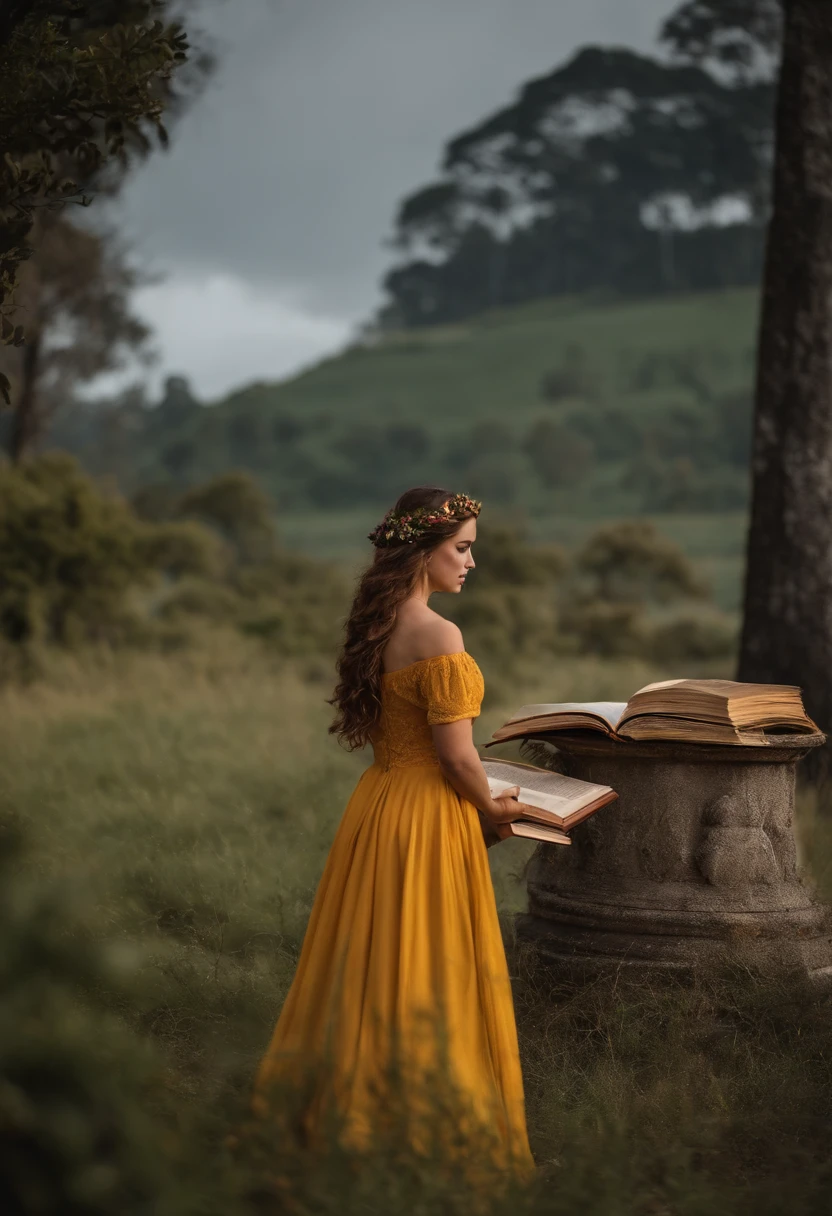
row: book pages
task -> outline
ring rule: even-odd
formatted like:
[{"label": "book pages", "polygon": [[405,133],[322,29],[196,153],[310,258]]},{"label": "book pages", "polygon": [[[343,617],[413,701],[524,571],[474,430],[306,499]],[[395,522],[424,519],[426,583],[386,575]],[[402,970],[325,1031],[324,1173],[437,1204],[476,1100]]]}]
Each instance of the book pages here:
[{"label": "book pages", "polygon": [[489,759],[482,761],[493,797],[499,797],[506,789],[520,786],[518,801],[542,810],[550,811],[561,818],[565,818],[600,798],[609,791],[609,787],[582,781],[561,774],[510,762]]},{"label": "book pages", "polygon": [[619,702],[571,702],[569,703],[544,703],[525,705],[507,721],[506,725],[518,721],[536,717],[555,715],[563,713],[586,714],[603,719],[614,730],[627,707],[627,703]]},{"label": "book pages", "polygon": [[558,845],[571,845],[572,841],[566,833],[555,827],[549,827],[524,820],[516,820],[510,825],[512,834],[516,837],[535,840]]}]

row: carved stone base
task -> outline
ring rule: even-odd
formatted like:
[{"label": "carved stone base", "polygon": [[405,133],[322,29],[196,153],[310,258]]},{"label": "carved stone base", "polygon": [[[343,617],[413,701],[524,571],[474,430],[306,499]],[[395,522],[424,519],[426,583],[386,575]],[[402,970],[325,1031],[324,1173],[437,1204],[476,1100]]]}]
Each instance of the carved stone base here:
[{"label": "carved stone base", "polygon": [[813,984],[832,984],[832,923],[827,907],[817,901],[798,873],[793,826],[795,764],[800,757],[825,741],[823,736],[777,736],[768,747],[736,747],[670,743],[618,742],[589,733],[557,733],[522,745],[526,760],[582,779],[612,786],[620,798],[574,829],[570,849],[539,845],[529,870],[529,913],[516,918],[518,938],[533,943],[541,958],[565,973],[587,975],[622,967],[629,971],[684,972],[697,967],[733,963],[768,972],[788,972]]}]

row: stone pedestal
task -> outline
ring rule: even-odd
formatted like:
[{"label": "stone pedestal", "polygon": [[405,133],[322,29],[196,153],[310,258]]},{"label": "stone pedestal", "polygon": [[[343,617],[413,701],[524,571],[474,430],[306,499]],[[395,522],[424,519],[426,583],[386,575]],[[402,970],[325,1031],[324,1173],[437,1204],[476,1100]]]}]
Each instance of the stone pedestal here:
[{"label": "stone pedestal", "polygon": [[620,798],[571,831],[572,847],[538,846],[529,870],[529,912],[516,919],[519,939],[534,942],[541,958],[562,972],[588,974],[624,967],[630,972],[685,972],[701,964],[740,963],[765,971],[789,971],[814,983],[832,983],[832,928],[827,910],[802,883],[797,867],[793,820],[796,761],[824,741],[824,736],[776,736],[766,748],[669,743],[619,742],[586,731],[570,735],[560,733],[524,743],[521,754],[529,762],[614,788]]}]

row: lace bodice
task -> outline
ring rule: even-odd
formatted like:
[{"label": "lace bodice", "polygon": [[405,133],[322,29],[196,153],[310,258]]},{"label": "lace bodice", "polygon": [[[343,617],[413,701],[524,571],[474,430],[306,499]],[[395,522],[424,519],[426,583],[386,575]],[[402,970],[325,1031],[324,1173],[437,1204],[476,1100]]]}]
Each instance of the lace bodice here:
[{"label": "lace bodice", "polygon": [[484,690],[483,676],[475,660],[465,651],[458,653],[434,656],[382,675],[381,699],[382,707],[380,718],[371,735],[375,762],[386,769],[438,764],[430,726],[479,716]]}]

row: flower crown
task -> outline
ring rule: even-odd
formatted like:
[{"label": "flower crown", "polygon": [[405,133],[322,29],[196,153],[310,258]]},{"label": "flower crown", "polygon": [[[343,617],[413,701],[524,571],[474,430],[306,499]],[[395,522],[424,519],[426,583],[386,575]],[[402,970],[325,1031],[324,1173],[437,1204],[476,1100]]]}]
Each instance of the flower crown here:
[{"label": "flower crown", "polygon": [[377,548],[398,542],[412,543],[426,534],[436,525],[478,516],[481,509],[481,503],[463,494],[456,494],[440,507],[419,507],[397,513],[392,509],[387,513],[382,521],[367,537]]}]

